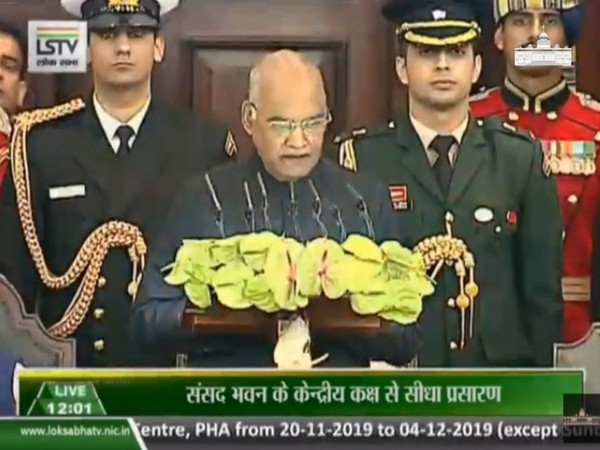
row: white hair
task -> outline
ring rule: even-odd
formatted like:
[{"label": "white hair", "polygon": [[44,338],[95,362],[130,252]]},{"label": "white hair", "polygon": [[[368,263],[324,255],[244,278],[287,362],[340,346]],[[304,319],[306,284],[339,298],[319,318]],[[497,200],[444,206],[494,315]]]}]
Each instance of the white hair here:
[{"label": "white hair", "polygon": [[248,100],[255,105],[257,105],[259,96],[260,84],[260,68],[256,64],[250,71],[249,79]]}]

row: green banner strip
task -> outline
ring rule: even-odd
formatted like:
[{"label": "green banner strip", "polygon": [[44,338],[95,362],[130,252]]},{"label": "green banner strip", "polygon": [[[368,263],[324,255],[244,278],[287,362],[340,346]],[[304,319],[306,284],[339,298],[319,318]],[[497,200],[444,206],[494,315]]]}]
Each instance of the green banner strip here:
[{"label": "green banner strip", "polygon": [[133,370],[44,370],[28,369],[20,374],[19,414],[30,416],[99,416],[104,415],[134,417],[139,416],[228,416],[332,416],[341,415],[364,416],[563,416],[563,395],[583,393],[583,370],[486,371],[470,370],[406,370],[390,371],[346,370],[342,371],[320,370],[302,372],[264,371]]},{"label": "green banner strip", "polygon": [[27,450],[107,450],[147,450],[137,430],[132,419],[68,418],[43,418],[39,419],[27,418],[0,420],[0,441],[2,449],[18,450],[22,449]]}]

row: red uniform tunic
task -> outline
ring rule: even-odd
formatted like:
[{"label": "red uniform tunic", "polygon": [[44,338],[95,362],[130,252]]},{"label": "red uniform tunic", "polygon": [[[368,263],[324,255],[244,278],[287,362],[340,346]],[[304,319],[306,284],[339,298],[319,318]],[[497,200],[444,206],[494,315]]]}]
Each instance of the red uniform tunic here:
[{"label": "red uniform tunic", "polygon": [[565,342],[573,342],[585,336],[591,325],[590,291],[594,222],[600,197],[600,170],[596,170],[599,162],[600,134],[600,105],[589,97],[572,91],[564,82],[535,97],[529,96],[512,84],[509,80],[505,80],[503,86],[486,91],[473,97],[471,103],[472,114],[476,117],[493,116],[500,117],[517,127],[530,131],[542,143],[546,156],[546,169],[556,175],[564,227],[563,292],[565,303],[563,338]]}]

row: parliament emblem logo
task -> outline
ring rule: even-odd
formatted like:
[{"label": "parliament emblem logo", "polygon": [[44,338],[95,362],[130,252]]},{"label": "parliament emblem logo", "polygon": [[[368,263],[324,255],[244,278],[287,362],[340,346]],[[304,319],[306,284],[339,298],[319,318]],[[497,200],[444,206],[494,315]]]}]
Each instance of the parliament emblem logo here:
[{"label": "parliament emblem logo", "polygon": [[552,47],[549,35],[542,31],[538,38],[536,46],[530,44],[525,47],[519,47],[515,49],[515,66],[534,67],[553,66],[568,67],[572,66],[573,54],[572,49],[566,46],[562,48],[558,45]]}]

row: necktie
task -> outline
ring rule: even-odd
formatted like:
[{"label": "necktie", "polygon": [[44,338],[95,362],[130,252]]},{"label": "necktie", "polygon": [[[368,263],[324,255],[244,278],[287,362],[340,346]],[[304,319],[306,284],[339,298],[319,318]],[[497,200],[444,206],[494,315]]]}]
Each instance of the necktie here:
[{"label": "necktie", "polygon": [[452,176],[452,167],[450,163],[449,152],[452,146],[456,143],[456,139],[452,136],[444,136],[438,135],[432,142],[430,146],[438,155],[438,157],[433,166],[433,169],[439,184],[444,194],[447,194]]},{"label": "necktie", "polygon": [[119,145],[117,153],[117,156],[121,158],[126,157],[130,150],[129,141],[134,134],[134,130],[128,125],[122,125],[117,128],[115,135],[119,138]]}]

